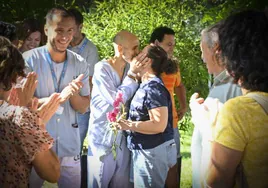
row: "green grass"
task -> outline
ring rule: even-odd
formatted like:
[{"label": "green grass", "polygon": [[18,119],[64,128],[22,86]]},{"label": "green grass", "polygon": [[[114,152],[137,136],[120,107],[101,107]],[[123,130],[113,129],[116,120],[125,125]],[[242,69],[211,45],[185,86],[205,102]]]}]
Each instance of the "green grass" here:
[{"label": "green grass", "polygon": [[184,132],[180,131],[181,135],[181,150],[182,160],[181,177],[181,188],[191,188],[192,182],[192,170],[191,165],[192,167],[191,160],[191,154],[190,150],[191,140],[192,130],[188,130],[190,131]]}]

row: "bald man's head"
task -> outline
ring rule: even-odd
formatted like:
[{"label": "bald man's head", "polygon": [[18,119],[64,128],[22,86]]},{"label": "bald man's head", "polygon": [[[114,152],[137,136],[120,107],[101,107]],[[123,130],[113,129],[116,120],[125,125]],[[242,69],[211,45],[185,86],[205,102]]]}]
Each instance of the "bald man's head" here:
[{"label": "bald man's head", "polygon": [[139,41],[137,36],[133,34],[128,31],[124,30],[118,32],[114,38],[113,40],[115,49],[115,54],[117,54],[123,57],[124,60],[128,62],[131,62],[134,57],[139,53]]},{"label": "bald man's head", "polygon": [[122,45],[126,42],[124,41],[134,40],[138,39],[137,36],[136,36],[130,32],[126,30],[121,30],[123,31],[118,32],[115,36],[113,40],[113,42],[119,45]]}]

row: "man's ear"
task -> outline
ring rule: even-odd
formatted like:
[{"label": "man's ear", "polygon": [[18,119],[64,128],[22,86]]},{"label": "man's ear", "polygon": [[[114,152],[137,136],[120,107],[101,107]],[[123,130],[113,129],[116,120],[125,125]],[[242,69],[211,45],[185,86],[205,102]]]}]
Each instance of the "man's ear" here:
[{"label": "man's ear", "polygon": [[160,45],[160,42],[156,39],[154,43],[157,47],[158,46]]},{"label": "man's ear", "polygon": [[120,54],[123,54],[123,49],[122,45],[117,45],[117,49]]},{"label": "man's ear", "polygon": [[213,48],[213,51],[216,52],[214,53],[219,55],[221,52],[221,50],[219,44],[220,43],[216,43]]},{"label": "man's ear", "polygon": [[44,27],[44,32],[47,37],[48,35],[48,28],[46,23]]},{"label": "man's ear", "polygon": [[83,27],[83,23],[82,22],[79,26],[79,31],[81,32]]}]

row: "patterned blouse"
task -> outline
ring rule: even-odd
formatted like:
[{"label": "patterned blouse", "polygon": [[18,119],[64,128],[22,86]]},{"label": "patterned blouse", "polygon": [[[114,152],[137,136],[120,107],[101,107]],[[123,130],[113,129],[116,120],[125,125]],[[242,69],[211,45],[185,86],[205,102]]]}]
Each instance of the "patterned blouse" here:
[{"label": "patterned blouse", "polygon": [[5,102],[0,106],[0,172],[0,188],[7,187],[28,187],[29,177],[32,166],[32,161],[34,160],[36,153],[47,150],[51,148],[53,144],[53,139],[48,133],[43,126],[40,126],[39,119],[36,113],[31,112],[31,111],[24,107],[20,107],[11,105]]}]

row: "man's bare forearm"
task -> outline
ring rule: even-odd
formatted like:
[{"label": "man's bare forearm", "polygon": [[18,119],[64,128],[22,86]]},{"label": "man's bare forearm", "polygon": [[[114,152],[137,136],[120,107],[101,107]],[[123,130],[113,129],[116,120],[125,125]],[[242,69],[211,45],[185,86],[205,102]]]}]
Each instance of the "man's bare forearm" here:
[{"label": "man's bare forearm", "polygon": [[80,113],[85,113],[87,110],[90,104],[90,100],[89,96],[81,96],[78,94],[74,95],[69,99],[71,105],[74,110],[79,112]]},{"label": "man's bare forearm", "polygon": [[179,84],[181,85],[175,88],[175,93],[178,99],[180,106],[180,108],[187,108],[186,95],[186,89],[184,85],[183,84]]}]

